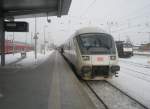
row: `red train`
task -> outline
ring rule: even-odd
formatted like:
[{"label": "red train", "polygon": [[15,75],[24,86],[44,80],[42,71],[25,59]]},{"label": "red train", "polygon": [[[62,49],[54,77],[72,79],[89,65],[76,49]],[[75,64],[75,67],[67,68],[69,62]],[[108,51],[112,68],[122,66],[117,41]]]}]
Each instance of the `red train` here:
[{"label": "red train", "polygon": [[[33,50],[33,46],[32,45],[21,42],[16,42],[18,41],[13,42],[10,40],[5,40],[5,54],[17,53],[20,52],[25,51],[23,52],[28,52],[32,50]],[[0,53],[1,55],[1,51],[0,49]]]}]

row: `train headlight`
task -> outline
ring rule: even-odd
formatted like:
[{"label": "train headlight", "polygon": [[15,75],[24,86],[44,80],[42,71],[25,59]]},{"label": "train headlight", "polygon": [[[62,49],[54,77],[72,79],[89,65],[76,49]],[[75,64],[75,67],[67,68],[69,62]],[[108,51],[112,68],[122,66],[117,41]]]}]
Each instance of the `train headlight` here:
[{"label": "train headlight", "polygon": [[110,60],[116,60],[116,56],[110,56]]},{"label": "train headlight", "polygon": [[82,56],[83,61],[89,61],[90,59],[90,57],[88,56]]}]

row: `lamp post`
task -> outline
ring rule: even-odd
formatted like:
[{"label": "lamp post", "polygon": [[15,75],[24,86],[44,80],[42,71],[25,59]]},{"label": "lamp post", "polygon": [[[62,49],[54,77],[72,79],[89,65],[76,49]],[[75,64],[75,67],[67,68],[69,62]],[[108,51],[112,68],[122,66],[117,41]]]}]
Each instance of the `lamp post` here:
[{"label": "lamp post", "polygon": [[45,29],[49,26],[45,25],[44,25],[44,56],[45,54],[45,46],[46,42]]},{"label": "lamp post", "polygon": [[[149,36],[149,44],[150,42],[150,32],[137,32],[140,33],[147,33]],[[150,63],[150,59],[149,58],[148,63]]]},{"label": "lamp post", "polygon": [[13,34],[13,41],[12,39],[13,43],[12,41],[13,45],[13,54],[14,56],[15,49],[14,38],[15,40],[14,35],[14,31]]}]

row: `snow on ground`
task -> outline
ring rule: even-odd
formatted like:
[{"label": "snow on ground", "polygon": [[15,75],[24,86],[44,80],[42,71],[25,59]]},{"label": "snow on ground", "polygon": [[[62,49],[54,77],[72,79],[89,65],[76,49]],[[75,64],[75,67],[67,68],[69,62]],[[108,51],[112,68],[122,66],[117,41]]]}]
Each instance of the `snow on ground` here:
[{"label": "snow on ground", "polygon": [[121,67],[122,70],[123,68],[125,72],[125,69],[127,71],[131,72],[131,73],[136,75],[145,76],[145,77],[143,78],[150,77],[150,67],[139,64],[136,64],[128,62],[120,61],[119,64]]},{"label": "snow on ground", "polygon": [[150,56],[136,55],[135,55],[130,58],[121,58],[118,60],[126,62],[130,62],[142,65],[150,66]]},{"label": "snow on ground", "polygon": [[[17,60],[21,59],[21,54],[19,53],[13,54],[15,55],[12,54],[6,55],[6,66],[9,66],[9,64],[16,65],[14,66],[28,67],[32,67],[37,65],[45,61],[48,57],[53,51],[54,50],[50,51],[46,51],[45,55],[40,53],[37,53],[37,58],[35,61],[34,51],[28,52],[27,51],[27,55],[26,58],[23,59],[17,62]],[[0,61],[1,63],[1,59]]]},{"label": "snow on ground", "polygon": [[141,103],[149,108],[150,108],[150,83],[149,83],[144,80],[137,78],[134,77],[127,74],[126,73],[126,72],[121,71],[118,78],[114,78],[111,80],[108,81],[126,93],[130,96],[134,98],[138,101],[141,102]]},{"label": "snow on ground", "polygon": [[125,92],[129,95],[149,108],[150,108],[150,68],[146,66],[146,67],[144,66],[149,64],[145,61],[150,57],[144,56],[133,56],[132,58],[124,59],[120,59],[119,66],[120,64],[121,69],[119,73],[119,77],[115,78],[115,77],[111,80],[108,81],[120,89]]},{"label": "snow on ground", "polygon": [[131,99],[125,95],[117,89],[113,87],[108,83],[104,81],[89,81],[88,83],[92,88],[104,102],[107,106],[110,109],[144,109],[144,107],[140,105],[135,101]]},{"label": "snow on ground", "polygon": [[141,55],[149,55],[150,57],[150,51],[148,52],[149,51],[145,52],[134,51],[134,54]]},{"label": "snow on ground", "polygon": [[[17,54],[12,55],[14,54],[7,54],[5,58],[6,62],[5,60],[6,64],[6,65],[16,61],[21,58],[21,57],[20,53],[15,53]],[[1,59],[0,57],[0,61],[1,63]]]},{"label": "snow on ground", "polygon": [[46,51],[46,53],[44,54],[39,53],[37,54],[37,58],[35,61],[35,56],[33,51],[28,53],[27,54],[27,58],[26,58],[21,61],[17,63],[17,65],[25,67],[33,67],[38,65],[44,62],[49,56],[53,51],[54,50],[50,51]]}]

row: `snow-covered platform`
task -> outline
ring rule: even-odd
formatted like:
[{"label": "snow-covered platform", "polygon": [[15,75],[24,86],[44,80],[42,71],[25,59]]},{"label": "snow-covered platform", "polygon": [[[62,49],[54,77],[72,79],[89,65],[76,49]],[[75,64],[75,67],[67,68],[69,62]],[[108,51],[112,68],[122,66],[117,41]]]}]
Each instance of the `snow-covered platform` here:
[{"label": "snow-covered platform", "polygon": [[[31,51],[26,53],[26,57],[22,58],[21,55],[21,53],[7,54],[5,56],[5,62],[6,64],[4,68],[9,67],[9,68],[12,67],[10,68],[15,67],[30,67],[37,66],[37,64],[39,64],[45,61],[50,54],[53,53],[53,50],[49,51],[45,51],[47,52],[45,54],[41,53],[37,53],[37,59],[35,59],[35,55],[34,51]],[[0,61],[1,63],[1,59],[0,57]],[[2,69],[1,65],[0,66]]]},{"label": "snow-covered platform", "polygon": [[2,94],[0,97],[0,109],[12,109],[10,108],[17,109],[95,109],[94,105],[87,94],[82,87],[81,84],[72,71],[66,62],[58,52],[53,52],[44,62],[34,67],[17,68],[13,68],[1,69],[0,74],[0,93]]}]

